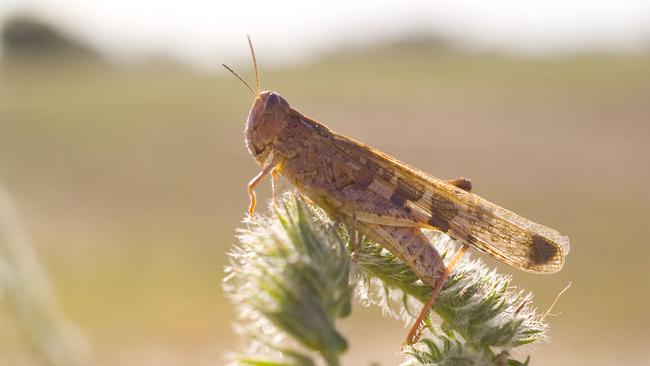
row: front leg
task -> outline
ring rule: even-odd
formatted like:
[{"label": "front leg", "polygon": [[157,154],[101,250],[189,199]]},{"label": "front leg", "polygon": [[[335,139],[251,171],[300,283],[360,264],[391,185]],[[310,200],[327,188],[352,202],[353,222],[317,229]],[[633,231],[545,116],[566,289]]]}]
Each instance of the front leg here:
[{"label": "front leg", "polygon": [[247,187],[247,192],[250,198],[249,215],[253,216],[256,205],[256,197],[254,189],[262,180],[265,177],[274,170],[274,169],[279,163],[275,161],[270,162],[261,172],[250,181]]}]

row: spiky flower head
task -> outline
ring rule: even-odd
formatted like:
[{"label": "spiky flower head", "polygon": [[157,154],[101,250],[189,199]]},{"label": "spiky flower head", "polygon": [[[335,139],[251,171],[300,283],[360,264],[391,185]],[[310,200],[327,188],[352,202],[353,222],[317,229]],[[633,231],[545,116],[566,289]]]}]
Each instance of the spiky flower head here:
[{"label": "spiky flower head", "polygon": [[[239,243],[229,252],[230,264],[226,269],[224,288],[238,309],[237,330],[248,340],[244,352],[233,357],[233,363],[250,365],[339,365],[341,354],[348,348],[346,340],[336,327],[336,320],[350,314],[352,293],[364,306],[380,306],[384,314],[411,323],[431,291],[408,266],[378,244],[372,242],[359,233],[332,222],[317,208],[311,206],[289,193],[271,216],[258,216],[246,220],[246,228],[240,230]],[[427,319],[427,330],[420,342],[404,350],[405,365],[522,365],[510,358],[510,351],[523,345],[544,340],[547,326],[532,308],[532,295],[510,286],[511,278],[488,269],[482,261],[466,255],[452,272],[433,308],[432,316]],[[443,233],[426,233],[444,259],[449,259],[459,246]]]}]

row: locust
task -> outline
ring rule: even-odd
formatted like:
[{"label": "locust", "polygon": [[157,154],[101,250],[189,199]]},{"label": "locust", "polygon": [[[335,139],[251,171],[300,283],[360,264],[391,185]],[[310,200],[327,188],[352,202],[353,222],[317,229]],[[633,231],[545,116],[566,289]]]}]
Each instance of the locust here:
[{"label": "locust", "polygon": [[[277,179],[279,174],[292,184],[302,196],[321,208],[336,222],[340,222],[380,244],[410,267],[423,283],[433,288],[430,298],[424,305],[409,332],[403,345],[413,345],[420,337],[424,322],[452,269],[470,247],[490,255],[502,262],[524,271],[536,273],[554,273],[561,269],[570,248],[568,237],[560,235],[558,231],[533,222],[471,193],[472,185],[471,180],[464,178],[445,180],[431,176],[376,149],[338,133],[295,109],[279,94],[273,91],[262,91],[256,57],[250,37],[248,41],[254,65],[257,89],[253,89],[241,76],[224,64],[252,93],[255,99],[248,115],[244,134],[246,147],[262,170],[248,184],[247,191],[250,197],[249,215],[253,215],[256,205],[255,188],[271,174],[274,200],[277,196]],[[438,230],[460,242],[462,246],[446,265],[437,251],[424,234],[423,229]]]}]

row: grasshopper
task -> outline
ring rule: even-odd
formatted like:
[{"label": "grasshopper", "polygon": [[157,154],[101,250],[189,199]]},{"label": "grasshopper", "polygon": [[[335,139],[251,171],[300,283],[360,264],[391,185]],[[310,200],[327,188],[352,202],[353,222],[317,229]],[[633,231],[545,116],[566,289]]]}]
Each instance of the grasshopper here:
[{"label": "grasshopper", "polygon": [[[255,188],[267,176],[272,175],[274,198],[277,197],[277,175],[283,176],[305,197],[323,209],[329,216],[379,243],[409,266],[423,282],[433,288],[432,294],[409,331],[404,345],[411,345],[419,339],[424,321],[454,266],[470,246],[520,270],[537,273],[551,273],[559,271],[570,248],[568,237],[560,235],[557,231],[533,222],[471,193],[471,180],[463,178],[442,180],[429,175],[369,146],[333,131],[321,123],[297,111],[278,93],[271,91],[261,91],[256,56],[249,36],[248,41],[254,64],[257,86],[256,90],[228,66],[223,65],[248,87],[255,97],[246,122],[245,135],[246,147],[263,170],[247,184],[250,198],[249,214],[253,215],[256,205]],[[423,233],[422,228],[441,231],[463,244],[446,267],[438,252]]]}]

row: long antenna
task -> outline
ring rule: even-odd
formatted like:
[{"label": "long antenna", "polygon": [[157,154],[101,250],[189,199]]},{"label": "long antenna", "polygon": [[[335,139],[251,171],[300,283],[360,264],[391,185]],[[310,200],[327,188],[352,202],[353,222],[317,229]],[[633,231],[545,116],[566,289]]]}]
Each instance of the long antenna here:
[{"label": "long antenna", "polygon": [[238,74],[235,71],[225,64],[222,64],[222,65],[243,83],[251,92],[255,97],[258,97],[260,95],[256,93],[255,92],[251,86]]},{"label": "long antenna", "polygon": [[254,66],[256,78],[257,89],[257,93],[258,97],[261,94],[260,79],[257,63],[255,54],[251,39],[251,38],[248,34],[247,37],[249,45],[250,50],[252,55]]}]

